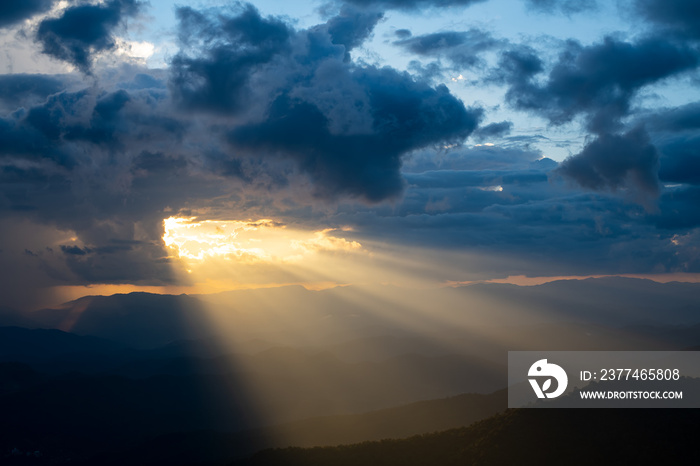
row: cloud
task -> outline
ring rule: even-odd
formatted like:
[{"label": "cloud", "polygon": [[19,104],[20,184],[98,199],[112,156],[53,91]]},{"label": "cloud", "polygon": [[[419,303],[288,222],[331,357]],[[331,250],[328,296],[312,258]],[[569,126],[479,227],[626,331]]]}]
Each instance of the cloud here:
[{"label": "cloud", "polygon": [[412,36],[412,32],[410,30],[406,29],[399,29],[397,30],[396,30],[394,34],[395,34],[397,38],[402,40],[407,39]]},{"label": "cloud", "polygon": [[170,86],[182,106],[222,115],[238,115],[249,123],[234,126],[227,133],[227,140],[236,153],[251,157],[278,156],[295,161],[300,169],[310,175],[316,196],[335,199],[340,196],[358,197],[374,202],[397,196],[404,188],[399,172],[402,156],[412,150],[446,141],[458,143],[466,139],[477,126],[482,114],[481,109],[468,109],[443,86],[433,88],[428,83],[392,69],[357,65],[348,61],[347,52],[367,37],[381,16],[376,13],[362,13],[346,8],[326,23],[306,30],[296,31],[276,18],[264,18],[250,5],[234,16],[206,14],[186,8],[179,10],[184,35],[199,39],[185,43],[189,55],[180,54],[174,58]]},{"label": "cloud", "polygon": [[64,258],[50,257],[57,254],[53,252],[42,256],[45,262],[44,266],[48,271],[52,262],[65,262],[70,274],[64,272],[61,276],[54,271],[54,278],[61,279],[70,283],[80,283],[84,284],[99,283],[141,283],[154,285],[175,284],[175,274],[170,266],[170,262],[163,253],[161,245],[156,242],[146,243],[130,240],[122,240],[115,238],[109,238],[104,244],[98,247],[61,246],[61,252]]},{"label": "cloud", "polygon": [[74,165],[74,161],[70,153],[55,145],[52,141],[57,135],[49,120],[51,116],[38,110],[25,115],[4,118],[0,118],[0,154],[7,156],[14,156],[36,161],[44,159],[54,162],[58,165],[69,168]]},{"label": "cloud", "polygon": [[[221,10],[180,9],[182,45],[169,71],[150,70],[134,65],[94,72],[90,85],[83,87],[75,75],[40,75],[0,76],[7,85],[0,92],[1,105],[10,112],[0,119],[0,212],[27,221],[37,230],[46,231],[45,246],[24,245],[13,259],[31,261],[33,273],[43,273],[41,285],[107,283],[168,284],[176,277],[162,242],[162,217],[203,211],[227,215],[240,211],[261,219],[265,211],[279,217],[290,206],[318,204],[309,193],[325,201],[351,197],[374,203],[398,196],[406,185],[400,171],[402,160],[412,151],[442,143],[462,143],[477,126],[483,110],[468,108],[443,86],[435,87],[404,72],[353,63],[346,54],[368,37],[381,15],[358,12],[348,6],[327,22],[301,31],[277,18],[263,17],[250,5]],[[101,45],[108,43],[118,22],[106,19],[97,25],[105,42],[71,42],[69,34],[58,37],[61,44],[85,48],[81,66],[89,66]],[[113,9],[115,3],[82,6],[91,12]],[[57,20],[74,22],[70,7]],[[328,227],[325,222],[308,226],[315,231]],[[318,248],[342,247],[327,240]],[[61,32],[50,21],[43,28]]]},{"label": "cloud", "polygon": [[405,38],[395,41],[394,44],[401,47],[410,52],[421,56],[442,58],[448,61],[453,67],[470,68],[484,63],[479,54],[502,46],[505,42],[495,38],[488,32],[473,28],[467,31],[447,31],[427,34]]},{"label": "cloud", "polygon": [[86,4],[70,7],[64,10],[58,18],[47,18],[41,21],[37,29],[36,36],[42,47],[43,53],[63,61],[70,63],[83,72],[89,74],[91,69],[94,54],[115,48],[116,44],[113,34],[114,30],[123,23],[126,18],[136,15],[143,5],[136,0],[112,0],[102,4]]},{"label": "cloud", "polygon": [[254,101],[249,84],[255,72],[289,47],[289,39],[292,33],[291,28],[280,20],[273,18],[263,18],[252,5],[245,5],[238,15],[230,16],[218,11],[198,11],[188,7],[181,7],[177,9],[181,50],[171,61],[170,87],[174,97],[183,108],[233,114],[243,111]]},{"label": "cloud", "polygon": [[[462,273],[485,279],[501,274],[570,274],[686,270],[698,265],[682,260],[700,226],[697,185],[700,115],[697,102],[676,108],[638,111],[636,98],[644,89],[697,67],[696,49],[686,41],[674,42],[659,32],[633,40],[611,38],[589,45],[569,42],[552,64],[541,51],[510,43],[490,81],[505,85],[509,104],[559,125],[583,118],[592,134],[583,151],[560,164],[546,157],[545,138],[519,135],[502,139],[514,126],[509,120],[479,126],[485,110],[467,106],[447,89],[414,74],[353,60],[354,52],[370,37],[383,15],[347,1],[338,14],[315,26],[299,30],[285,19],[261,15],[254,7],[242,5],[202,10],[179,8],[179,48],[168,70],[151,70],[132,64],[107,70],[95,67],[92,75],[0,75],[0,227],[15,234],[1,251],[7,264],[26,264],[21,277],[40,275],[39,285],[109,283],[167,284],[177,280],[161,238],[165,216],[198,216],[209,219],[270,218],[314,232],[346,225],[354,229],[340,236],[327,234],[305,247],[326,251],[350,250],[356,242],[369,252],[378,243],[404,252],[422,247],[439,256],[440,274]],[[403,48],[422,57],[436,57],[438,65],[463,66],[500,47],[488,33],[476,29],[412,36],[408,29],[396,35]],[[659,212],[647,212],[628,197],[658,195]],[[127,14],[118,22],[97,22],[107,44]],[[102,50],[87,39],[83,63],[89,65]],[[449,2],[407,2],[406,9],[446,6]],[[465,147],[467,137],[498,144]],[[483,257],[468,260],[456,250]],[[109,8],[110,2],[82,6]]]},{"label": "cloud", "polygon": [[[0,121],[0,209],[6,216],[20,216],[50,231],[57,231],[76,238],[74,243],[64,241],[52,244],[50,250],[35,250],[37,264],[58,283],[86,283],[125,282],[160,283],[172,281],[173,276],[160,243],[160,212],[167,208],[179,209],[191,199],[205,198],[223,192],[189,166],[178,153],[186,125],[169,115],[157,79],[145,79],[137,72],[131,81],[121,81],[133,90],[114,89],[109,91],[95,87],[52,94],[43,103],[19,110]],[[70,76],[63,84],[74,82]]]},{"label": "cloud", "polygon": [[57,93],[65,88],[66,83],[62,81],[59,77],[39,74],[11,74],[9,75],[0,75],[0,101],[2,106],[8,110],[13,111],[22,106],[29,106],[38,104],[44,101],[49,95]]},{"label": "cloud", "polygon": [[[697,208],[700,202],[700,187],[696,186],[688,186],[690,187],[671,189],[664,192],[659,201],[660,208],[658,213],[652,217],[652,220],[658,228],[665,230],[674,236],[677,234],[690,238],[694,238],[700,235],[700,209]],[[684,247],[693,245],[686,242],[674,244],[676,250],[675,254],[683,256]],[[696,268],[700,263],[696,262]]]},{"label": "cloud", "polygon": [[661,160],[659,172],[659,178],[663,181],[669,183],[684,183],[696,185],[700,185],[700,136],[682,136],[665,141],[658,146],[661,153]]},{"label": "cloud", "polygon": [[595,10],[598,8],[598,4],[597,0],[526,0],[526,4],[531,10],[543,13],[553,14],[562,13],[568,15],[581,12]]},{"label": "cloud", "polygon": [[534,165],[541,165],[541,161],[550,160],[543,158],[541,151],[530,148],[516,147],[507,148],[496,146],[479,145],[474,147],[453,149],[436,153],[434,149],[413,152],[402,168],[402,173],[419,173],[438,170],[497,170],[526,169],[535,168]]},{"label": "cloud", "polygon": [[537,183],[547,182],[548,178],[545,171],[531,169],[526,171],[489,170],[469,171],[459,171],[453,170],[447,171],[429,172],[418,174],[405,174],[406,178],[412,187],[421,188],[444,188],[477,187],[485,189],[503,185]]},{"label": "cloud", "polygon": [[[674,41],[663,35],[652,35],[630,42],[607,36],[601,43],[585,46],[569,40],[558,58],[549,69],[534,49],[521,46],[502,52],[500,66],[491,79],[496,82],[507,84],[506,100],[514,108],[540,115],[556,125],[563,125],[583,116],[589,131],[596,135],[595,139],[587,144],[581,153],[571,157],[562,163],[558,171],[584,188],[634,193],[640,201],[659,194],[658,172],[660,160],[666,177],[670,176],[673,164],[661,156],[645,130],[640,126],[624,133],[624,118],[631,114],[634,99],[643,88],[697,68],[699,61],[698,51],[688,44]],[[637,119],[641,123],[648,123],[651,129],[689,123],[693,109],[678,110],[670,119],[658,118]],[[692,168],[692,160],[686,159],[679,165]]]},{"label": "cloud", "polygon": [[546,96],[543,90],[533,83],[533,78],[544,70],[544,63],[540,58],[536,50],[530,47],[521,45],[503,51],[497,68],[493,73],[491,80],[500,84],[505,84],[509,85],[506,95],[506,100],[517,109],[539,109]]},{"label": "cloud", "polygon": [[108,93],[102,90],[85,89],[74,92],[63,91],[50,96],[42,104],[26,109],[20,109],[7,118],[0,120],[0,155],[17,156],[36,161],[48,160],[68,169],[72,169],[88,161],[84,151],[75,144],[89,144],[100,145],[108,151],[123,150],[123,143],[143,137],[146,132],[152,137],[159,131],[174,134],[183,131],[181,126],[175,119],[159,115],[147,102],[154,97],[147,92],[132,95],[123,89]]},{"label": "cloud", "polygon": [[385,9],[393,9],[409,11],[414,11],[432,8],[457,7],[463,7],[482,2],[488,0],[342,0],[343,2],[363,8],[370,7]]},{"label": "cloud", "polygon": [[8,1],[0,3],[0,28],[7,27],[20,22],[33,16],[49,10],[53,5],[56,0],[25,0],[21,1]]},{"label": "cloud", "polygon": [[564,124],[583,114],[587,116],[589,128],[594,132],[603,132],[620,127],[619,119],[628,114],[631,100],[641,88],[698,67],[699,58],[696,50],[686,45],[672,43],[660,37],[648,37],[635,42],[626,42],[607,36],[602,43],[586,46],[570,40],[545,79],[542,83],[535,79],[545,66],[534,50],[523,48],[503,52],[496,80],[509,84],[506,99],[515,108],[540,114],[555,124]]},{"label": "cloud", "polygon": [[[344,6],[338,15],[330,18],[326,25],[332,43],[345,46],[346,54],[369,38],[378,22],[384,17],[383,13],[375,11]],[[349,55],[346,55],[346,59],[349,59]]]},{"label": "cloud", "polygon": [[659,151],[660,166],[658,175],[660,180],[665,183],[680,183],[700,185],[700,138],[697,134],[697,130],[700,129],[700,103],[693,102],[679,107],[658,109],[637,118],[638,124],[644,124],[649,130],[652,138]]},{"label": "cloud", "polygon": [[567,159],[561,163],[557,171],[563,175],[574,180],[580,185],[586,188],[599,190],[604,189],[616,190],[628,188],[647,195],[657,196],[659,192],[659,185],[657,175],[659,158],[657,149],[650,143],[649,137],[645,130],[639,127],[621,135],[609,134],[603,134],[585,146],[582,152]]},{"label": "cloud", "polygon": [[651,114],[641,118],[641,121],[648,125],[655,131],[670,132],[677,132],[700,129],[700,102],[694,102],[674,108],[658,109]]},{"label": "cloud", "polygon": [[499,138],[508,135],[511,131],[514,126],[512,122],[508,121],[501,121],[503,122],[491,123],[479,128],[474,132],[473,136],[476,140],[481,141],[495,138]]},{"label": "cloud", "polygon": [[[355,238],[364,244],[370,240],[393,245],[405,254],[413,248],[427,248],[431,258],[440,264],[439,274],[458,270],[466,276],[497,274],[555,275],[566,270],[581,274],[607,272],[624,273],[633,270],[646,273],[685,272],[696,270],[699,262],[685,260],[693,250],[691,239],[698,233],[688,234],[688,241],[673,244],[674,235],[686,235],[682,229],[697,228],[700,220],[697,189],[662,189],[658,210],[650,211],[611,192],[609,186],[600,191],[581,189],[564,182],[560,176],[552,176],[555,163],[530,150],[481,146],[442,154],[429,154],[407,162],[405,175],[409,185],[401,203],[390,209],[379,206],[368,206],[339,211],[331,217],[332,221],[353,226],[356,232]],[[628,191],[641,189],[627,186]]]},{"label": "cloud", "polygon": [[674,35],[680,38],[686,38],[695,40],[700,39],[700,7],[696,1],[692,0],[635,0],[633,5],[636,12],[641,16],[650,22],[658,26],[667,33]]},{"label": "cloud", "polygon": [[259,153],[280,154],[297,160],[304,171],[310,174],[315,183],[315,193],[320,196],[334,198],[341,195],[360,197],[375,202],[398,195],[404,187],[399,172],[402,155],[412,150],[442,141],[462,141],[477,127],[480,114],[478,110],[468,110],[443,87],[434,89],[425,84],[418,83],[393,70],[368,68],[357,72],[355,77],[370,93],[370,111],[373,118],[372,132],[368,134],[331,134],[328,119],[313,105],[295,101],[285,96],[278,98],[273,104],[267,120],[261,123],[237,128],[229,132],[229,141],[235,148]]},{"label": "cloud", "polygon": [[341,237],[331,235],[330,233],[336,231],[333,229],[326,229],[324,230],[315,232],[312,238],[304,240],[298,240],[292,242],[293,247],[305,253],[345,253],[362,252],[363,249],[361,244],[355,241],[349,241]]}]

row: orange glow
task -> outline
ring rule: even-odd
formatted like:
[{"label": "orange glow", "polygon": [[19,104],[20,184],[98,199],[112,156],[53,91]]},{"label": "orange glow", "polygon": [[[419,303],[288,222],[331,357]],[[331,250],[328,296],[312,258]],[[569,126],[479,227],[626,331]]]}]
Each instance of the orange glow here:
[{"label": "orange glow", "polygon": [[490,283],[511,284],[521,286],[534,286],[561,280],[582,280],[592,278],[597,278],[620,277],[627,278],[646,279],[661,283],[677,282],[700,283],[700,274],[694,273],[672,273],[668,274],[627,274],[605,275],[564,276],[534,277],[528,277],[523,275],[509,276],[506,278],[469,281],[447,281],[444,286],[452,287],[465,286],[484,283]]},{"label": "orange glow", "polygon": [[269,262],[287,262],[299,260],[310,254],[327,251],[358,251],[363,248],[360,243],[329,235],[336,230],[331,228],[313,232],[291,229],[270,219],[263,219],[255,221],[221,220],[204,220],[198,221],[196,217],[185,218],[171,217],[164,220],[164,244],[179,258],[186,262],[203,261],[209,258],[220,258],[248,263]]}]

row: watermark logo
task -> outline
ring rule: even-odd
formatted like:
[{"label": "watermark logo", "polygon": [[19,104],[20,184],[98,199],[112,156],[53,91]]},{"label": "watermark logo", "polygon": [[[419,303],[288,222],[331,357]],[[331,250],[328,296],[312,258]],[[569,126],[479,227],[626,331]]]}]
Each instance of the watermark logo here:
[{"label": "watermark logo", "polygon": [[[528,372],[528,377],[537,377],[528,379],[538,398],[555,398],[564,393],[568,384],[568,378],[566,372],[560,366],[547,362],[547,359],[542,359],[535,362],[530,368]],[[550,392],[548,392],[552,387],[552,379],[556,379],[556,389]],[[541,379],[543,382],[541,386],[537,379]]]}]

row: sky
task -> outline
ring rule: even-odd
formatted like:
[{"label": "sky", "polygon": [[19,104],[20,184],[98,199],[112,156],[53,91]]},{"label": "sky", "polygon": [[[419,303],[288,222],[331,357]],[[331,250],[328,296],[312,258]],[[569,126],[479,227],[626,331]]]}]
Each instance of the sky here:
[{"label": "sky", "polygon": [[83,295],[139,290],[169,293],[197,293],[298,284],[313,290],[347,284],[380,283],[423,288],[487,281],[539,283],[548,278],[617,275],[698,281],[700,268],[700,7],[695,0],[366,0],[221,2],[105,1],[32,0],[0,4],[0,307],[29,308],[51,305]]}]

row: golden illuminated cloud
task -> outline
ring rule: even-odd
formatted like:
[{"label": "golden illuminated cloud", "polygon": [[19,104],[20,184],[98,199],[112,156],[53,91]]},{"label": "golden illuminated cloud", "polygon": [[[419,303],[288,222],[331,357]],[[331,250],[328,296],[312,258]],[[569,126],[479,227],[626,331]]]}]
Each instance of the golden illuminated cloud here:
[{"label": "golden illuminated cloud", "polygon": [[308,231],[291,229],[282,224],[269,219],[262,219],[254,221],[222,220],[199,220],[195,217],[171,217],[164,220],[164,244],[179,258],[186,261],[203,261],[207,259],[217,258],[247,263],[270,262],[289,262],[299,260],[306,256],[320,252],[357,252],[362,250],[362,244],[330,234],[338,230],[330,228],[318,231]]}]

